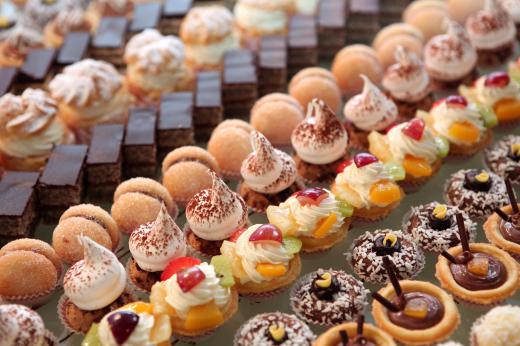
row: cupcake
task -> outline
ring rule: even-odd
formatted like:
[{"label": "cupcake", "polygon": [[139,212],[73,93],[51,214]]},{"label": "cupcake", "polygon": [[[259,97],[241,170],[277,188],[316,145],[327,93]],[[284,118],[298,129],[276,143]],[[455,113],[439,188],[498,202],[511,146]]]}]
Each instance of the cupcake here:
[{"label": "cupcake", "polygon": [[24,7],[24,13],[33,23],[37,24],[39,28],[42,28],[62,11],[63,11],[70,7],[73,3],[69,0],[53,0],[49,1],[39,0],[27,0],[27,1]]},{"label": "cupcake", "polygon": [[166,206],[163,202],[155,220],[151,222],[143,224],[133,231],[130,236],[128,246],[132,257],[127,264],[127,268],[129,279],[135,286],[141,290],[149,292],[154,284],[159,281],[163,271],[171,260],[177,258],[185,256],[187,251],[184,234],[171,217]]},{"label": "cupcake", "polygon": [[223,241],[227,239],[238,230],[247,226],[248,220],[248,208],[243,199],[236,193],[231,190],[213,171],[208,171],[212,178],[213,183],[211,188],[200,191],[190,200],[186,207],[186,218],[187,222],[185,229],[187,243],[198,252],[205,256],[211,257],[220,254],[220,248]]},{"label": "cupcake", "polygon": [[508,12],[504,9],[499,0],[486,0],[483,9],[472,15],[466,21],[466,29],[472,44],[477,51],[479,64],[486,66],[502,64],[513,54],[513,46],[516,36],[516,27],[513,19]]},{"label": "cupcake", "polygon": [[456,88],[461,84],[470,84],[477,76],[476,68],[477,60],[477,54],[475,49],[472,45],[468,35],[462,26],[453,21],[446,20],[447,32],[443,34],[432,37],[427,43],[424,49],[424,65],[433,82],[434,90],[452,89]]},{"label": "cupcake", "polygon": [[382,219],[389,215],[391,211],[398,207],[405,194],[396,182],[403,179],[405,175],[403,168],[396,164],[384,164],[371,154],[365,153],[358,153],[338,169],[338,174],[331,188],[332,191],[338,200],[353,208],[353,218],[365,221],[374,221]]},{"label": "cupcake", "polygon": [[74,137],[61,120],[57,117],[58,113],[56,102],[44,91],[37,89],[27,88],[19,97],[9,93],[0,98],[0,160],[7,169],[14,170],[33,171],[38,170],[44,166],[54,147],[61,144],[69,144],[74,141]]},{"label": "cupcake", "polygon": [[45,329],[44,321],[38,313],[23,305],[10,304],[0,305],[0,339],[5,346],[20,346],[24,345],[39,346],[57,346],[58,342],[56,338],[50,331]]},{"label": "cupcake", "polygon": [[319,99],[326,103],[335,113],[339,113],[342,101],[341,92],[337,83],[336,77],[332,73],[325,69],[320,67],[309,67],[301,70],[295,75],[292,78],[288,87],[290,95],[296,99],[297,99],[301,106],[306,108],[313,99]]},{"label": "cupcake", "polygon": [[410,279],[418,275],[424,266],[425,260],[423,252],[419,246],[410,235],[399,231],[393,231],[389,229],[385,229],[372,232],[366,232],[362,235],[354,240],[349,253],[347,253],[347,261],[352,267],[354,271],[362,280],[377,284],[383,284],[387,282],[389,278],[383,262],[383,258],[390,258],[396,270],[397,279]]},{"label": "cupcake", "polygon": [[455,217],[456,213],[462,213],[465,226],[468,233],[469,240],[472,241],[476,239],[477,229],[477,223],[470,218],[467,214],[454,205],[447,205],[436,202],[432,202],[427,204],[412,207],[410,211],[405,217],[403,221],[403,231],[411,235],[417,244],[425,251],[434,252],[438,253],[460,244],[460,238]]},{"label": "cupcake", "polygon": [[201,148],[193,146],[183,146],[172,151],[163,159],[162,166],[163,183],[166,188],[175,202],[181,206],[185,206],[195,194],[212,186],[212,179],[209,170],[219,173],[219,167],[215,158],[205,150]]},{"label": "cupcake", "polygon": [[425,121],[420,118],[416,118],[407,122],[394,126],[383,135],[373,130],[368,137],[369,145],[369,151],[384,163],[394,162],[400,164],[404,169],[406,174],[402,184],[409,189],[413,189],[427,182],[440,168],[443,159],[449,152],[449,145],[446,139],[433,133],[426,125]]},{"label": "cupcake", "polygon": [[384,27],[378,32],[373,41],[372,45],[375,50],[380,61],[384,69],[388,69],[390,66],[398,61],[395,54],[397,47],[402,46],[409,52],[414,54],[422,59],[423,48],[425,43],[423,35],[419,29],[412,25],[405,23],[394,23]]},{"label": "cupcake", "polygon": [[499,1],[502,6],[509,14],[513,20],[515,24],[516,30],[516,36],[518,40],[520,37],[520,2],[517,0],[499,0]]},{"label": "cupcake", "polygon": [[141,225],[155,221],[162,205],[164,203],[168,212],[174,220],[178,214],[178,208],[176,204],[172,199],[167,190],[164,186],[152,179],[146,178],[134,178],[121,183],[116,189],[111,210],[111,215],[116,222],[121,232],[130,234]]},{"label": "cupcake", "polygon": [[58,48],[62,46],[64,39],[68,33],[78,31],[84,31],[88,32],[92,30],[92,25],[84,10],[80,7],[72,7],[60,11],[54,19],[47,23],[44,29],[44,39],[47,46]]},{"label": "cupcake", "polygon": [[508,135],[501,140],[495,143],[484,151],[484,158],[486,166],[495,174],[505,179],[509,179],[514,184],[520,184],[520,136],[516,135]]},{"label": "cupcake", "polygon": [[439,135],[445,138],[449,141],[450,148],[449,153],[453,155],[462,155],[469,156],[474,154],[488,146],[492,140],[492,131],[490,128],[497,124],[497,118],[481,111],[475,103],[469,103],[467,99],[463,96],[457,95],[451,95],[443,99],[437,100],[429,112],[421,112],[417,115],[422,117],[434,134]]},{"label": "cupcake", "polygon": [[212,258],[212,264],[202,263],[198,259],[187,257],[178,258],[169,263],[162,281],[155,284],[152,288],[150,298],[154,314],[167,314],[170,318],[172,329],[175,337],[183,339],[195,340],[211,333],[231,318],[236,313],[238,306],[238,295],[236,290],[233,286],[234,280],[229,274],[231,269],[228,261],[220,256]]},{"label": "cupcake", "polygon": [[514,122],[520,120],[520,92],[519,85],[511,79],[508,73],[499,71],[480,77],[471,87],[459,86],[459,93],[482,108],[482,111],[488,113],[492,116],[494,114],[498,120],[499,124]]},{"label": "cupcake", "polygon": [[115,255],[86,236],[79,236],[78,240],[84,246],[84,258],[70,267],[64,277],[63,283],[64,293],[58,305],[58,313],[61,320],[68,329],[77,333],[86,333],[94,322],[98,321],[106,314],[135,300],[132,294],[127,287],[127,276],[124,268]]},{"label": "cupcake", "polygon": [[235,49],[238,45],[233,34],[233,14],[225,7],[220,5],[193,7],[184,18],[180,28],[180,36],[186,47],[186,60],[189,65],[196,70],[204,70],[221,69],[224,53],[229,50]]},{"label": "cupcake", "polygon": [[343,271],[330,269],[318,269],[317,271],[309,273],[298,280],[291,290],[290,301],[292,309],[300,318],[309,323],[317,325],[328,326],[332,326],[341,323],[355,320],[358,314],[362,314],[367,304],[367,294],[368,292],[360,281]]},{"label": "cupcake", "polygon": [[372,131],[384,131],[390,126],[394,124],[398,116],[398,109],[395,103],[388,97],[376,86],[371,81],[366,75],[360,75],[364,82],[363,92],[351,98],[345,105],[343,111],[346,121],[345,126],[348,132],[351,144],[357,148],[366,148],[368,141],[368,134]]},{"label": "cupcake", "polygon": [[127,120],[128,110],[132,100],[130,95],[121,75],[111,64],[101,61],[89,59],[85,59],[64,68],[63,72],[55,76],[49,84],[49,89],[53,98],[58,102],[59,116],[64,122],[76,132],[79,142],[88,143],[91,135],[90,131],[96,124],[117,123],[123,123]]},{"label": "cupcake", "polygon": [[297,167],[298,175],[309,182],[330,182],[334,177],[337,169],[347,156],[348,135],[342,124],[333,111],[324,101],[318,99],[314,99],[309,103],[306,118],[293,130],[291,138],[292,145],[295,151],[294,160]]},{"label": "cupcake", "polygon": [[349,322],[338,325],[329,329],[318,337],[314,345],[317,346],[333,346],[338,345],[342,346],[355,345],[366,345],[370,346],[374,345],[381,346],[396,346],[396,345],[392,337],[382,330],[371,324],[364,323],[364,316],[359,314],[357,322]]},{"label": "cupcake", "polygon": [[341,242],[346,237],[350,224],[350,217],[352,214],[352,208],[338,200],[330,191],[320,188],[307,188],[294,194],[278,206],[270,205],[266,211],[269,222],[279,228],[284,235],[297,237],[302,241],[302,252],[314,252],[326,250]]},{"label": "cupcake", "polygon": [[494,210],[508,204],[505,182],[495,174],[485,170],[469,169],[465,170],[460,170],[451,175],[446,184],[444,191],[446,202],[449,204],[458,206],[458,208],[467,213],[471,218],[484,219],[491,214]]},{"label": "cupcake", "polygon": [[160,100],[162,94],[170,92],[181,91],[189,91],[193,89],[194,83],[194,77],[193,73],[187,66],[185,60],[184,44],[176,36],[163,36],[160,32],[155,29],[146,29],[131,38],[126,45],[124,56],[124,60],[127,65],[126,78],[126,82],[130,91],[139,103],[146,105],[157,105]]},{"label": "cupcake", "polygon": [[520,306],[505,305],[503,306],[495,307],[475,321],[471,329],[470,336],[470,340],[471,346],[520,346],[520,340],[518,337],[518,325],[520,325]]},{"label": "cupcake", "polygon": [[316,336],[308,326],[294,315],[278,312],[270,312],[256,315],[245,322],[236,333],[234,339],[233,346],[250,346],[263,345],[267,346],[286,345],[290,345],[311,346]]},{"label": "cupcake", "polygon": [[23,24],[19,23],[10,30],[0,42],[0,67],[22,67],[26,57],[31,49],[44,47],[44,42],[43,37],[38,30]]},{"label": "cupcake", "polygon": [[255,131],[251,133],[251,140],[253,151],[242,163],[241,172],[243,180],[238,187],[238,192],[245,201],[248,206],[254,210],[261,213],[265,211],[269,205],[277,205],[286,199],[295,192],[304,188],[304,185],[297,176],[296,164],[292,158],[286,153],[272,147],[271,143],[260,133]]},{"label": "cupcake", "polygon": [[392,98],[398,109],[398,113],[400,117],[411,118],[415,116],[417,110],[429,110],[434,101],[430,78],[424,67],[422,61],[418,58],[416,54],[399,45],[394,52],[396,63],[388,67],[383,78],[382,84],[388,95]]}]

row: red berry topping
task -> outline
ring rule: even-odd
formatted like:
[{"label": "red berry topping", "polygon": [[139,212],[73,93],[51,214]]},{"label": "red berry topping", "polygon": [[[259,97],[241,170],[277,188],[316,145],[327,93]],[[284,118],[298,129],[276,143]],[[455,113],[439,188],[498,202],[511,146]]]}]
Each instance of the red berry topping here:
[{"label": "red berry topping", "polygon": [[446,98],[446,102],[448,106],[458,108],[466,108],[468,104],[468,103],[465,97],[458,95],[451,95]]},{"label": "red berry topping", "polygon": [[419,118],[414,118],[407,123],[405,127],[402,128],[402,132],[409,137],[418,141],[422,138],[424,131],[425,127],[425,123],[423,119]]},{"label": "red berry topping", "polygon": [[242,228],[238,228],[230,237],[227,241],[236,242],[240,236],[247,228],[243,227]]},{"label": "red berry topping", "polygon": [[357,168],[361,168],[365,166],[373,163],[378,161],[378,159],[373,155],[369,153],[359,153],[354,156],[354,162]]},{"label": "red berry topping", "polygon": [[249,241],[254,242],[273,242],[279,244],[281,244],[283,240],[282,232],[275,226],[271,224],[263,224],[256,229],[249,237]]},{"label": "red berry topping", "polygon": [[296,197],[302,206],[309,205],[318,205],[322,202],[321,201],[327,198],[328,194],[324,189],[320,188],[307,188],[307,189],[300,191],[296,194]]},{"label": "red berry topping", "polygon": [[121,345],[125,343],[135,329],[139,322],[139,315],[138,315],[132,311],[116,311],[107,317],[107,321],[113,336],[118,345]]},{"label": "red berry topping", "polygon": [[342,173],[346,167],[347,167],[353,163],[352,159],[350,159],[348,160],[343,162],[337,167],[336,172],[338,174]]},{"label": "red berry topping", "polygon": [[432,109],[440,105],[447,99],[444,98],[442,98],[434,102],[431,108]]},{"label": "red berry topping", "polygon": [[198,258],[188,257],[180,257],[170,261],[165,269],[161,275],[161,281],[164,281],[181,271],[199,264],[202,262]]},{"label": "red berry topping", "polygon": [[510,79],[509,75],[505,72],[501,71],[497,72],[494,72],[488,75],[485,80],[485,86],[490,87],[495,87],[502,88],[506,86],[510,83]]},{"label": "red berry topping", "polygon": [[186,293],[190,291],[201,282],[205,279],[206,276],[202,270],[197,267],[192,267],[185,269],[177,274],[177,283],[183,292]]}]

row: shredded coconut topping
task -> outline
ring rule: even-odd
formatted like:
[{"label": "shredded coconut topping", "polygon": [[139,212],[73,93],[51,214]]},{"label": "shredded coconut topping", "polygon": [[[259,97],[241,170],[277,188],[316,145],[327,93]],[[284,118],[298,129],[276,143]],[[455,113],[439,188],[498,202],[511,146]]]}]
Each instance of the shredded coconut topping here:
[{"label": "shredded coconut topping", "polygon": [[509,156],[512,144],[516,144],[520,145],[520,136],[516,135],[509,135],[485,150],[484,155],[487,166],[496,174],[503,178],[508,178],[514,183],[520,183],[520,161],[516,161]]}]

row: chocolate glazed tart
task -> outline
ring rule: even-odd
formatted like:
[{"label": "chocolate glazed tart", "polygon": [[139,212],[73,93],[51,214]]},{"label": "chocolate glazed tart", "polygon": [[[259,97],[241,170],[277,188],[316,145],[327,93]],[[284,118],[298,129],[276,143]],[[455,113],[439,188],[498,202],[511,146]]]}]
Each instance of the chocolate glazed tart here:
[{"label": "chocolate glazed tart", "polygon": [[[520,214],[513,215],[512,206],[509,205],[500,209],[504,212],[504,213],[511,216],[512,222],[505,222],[499,217],[497,213],[493,213],[486,221],[483,226],[486,237],[492,244],[512,255],[516,260],[520,262]],[[519,208],[520,204],[518,204]]]},{"label": "chocolate glazed tart", "polygon": [[[350,338],[354,338],[357,334],[357,326],[356,322],[349,322],[333,327],[318,337],[313,346],[324,346],[341,345],[342,339],[341,341],[340,331],[346,331]],[[382,346],[396,346],[396,345],[391,336],[382,330],[370,324],[365,324],[363,328],[363,336],[367,338],[368,342],[367,346],[371,345]]]},{"label": "chocolate glazed tart", "polygon": [[[399,282],[406,300],[417,299],[423,299],[430,303],[427,318],[418,325],[416,320],[412,323],[400,312],[395,313],[391,312],[379,302],[374,300],[372,307],[372,314],[377,326],[389,334],[396,340],[406,345],[428,345],[442,341],[449,337],[457,328],[460,323],[460,316],[456,304],[450,295],[438,287],[428,282],[407,280],[403,280]],[[377,292],[382,296],[394,303],[398,300],[393,287],[391,283]]]}]

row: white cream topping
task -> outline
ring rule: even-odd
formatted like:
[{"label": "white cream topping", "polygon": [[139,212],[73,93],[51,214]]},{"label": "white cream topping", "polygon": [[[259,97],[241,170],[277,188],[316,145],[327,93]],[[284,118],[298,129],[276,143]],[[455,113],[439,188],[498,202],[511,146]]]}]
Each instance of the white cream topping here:
[{"label": "white cream topping", "polygon": [[482,76],[476,81],[474,89],[477,103],[479,103],[491,107],[497,102],[504,99],[518,99],[520,96],[520,90],[517,84],[512,80],[510,80],[509,84],[503,87],[485,86],[486,76]]},{"label": "white cream topping", "polygon": [[520,346],[520,339],[518,336],[518,328],[520,325],[520,307],[516,306],[507,305],[495,307],[477,321],[472,328],[472,333],[476,339],[477,345],[490,346]]},{"label": "white cream topping", "polygon": [[89,23],[88,22],[84,10],[79,7],[73,7],[68,9],[63,10],[58,14],[54,20],[54,24],[58,29],[61,33],[65,34],[70,32],[79,28],[88,28]]},{"label": "white cream topping", "polygon": [[370,131],[374,130],[379,131],[385,129],[396,120],[398,113],[397,107],[394,102],[381,92],[364,74],[360,76],[364,81],[364,85],[362,93],[353,97],[345,104],[344,111],[344,116],[358,128],[365,131]]},{"label": "white cream topping", "polygon": [[152,272],[156,272],[163,271],[171,259],[186,256],[187,250],[184,234],[175,223],[169,214],[163,202],[161,208],[157,216],[155,221],[141,226],[132,232],[129,241],[129,249],[134,259],[142,270]]},{"label": "white cream topping", "polygon": [[27,345],[34,346],[49,346],[45,338],[45,327],[42,319],[39,314],[24,305],[10,304],[6,304],[4,305],[0,305],[0,341],[2,345],[9,346]]},{"label": "white cream topping", "polygon": [[403,162],[406,155],[410,155],[419,158],[425,159],[430,163],[432,163],[438,159],[438,150],[432,133],[426,126],[422,138],[418,141],[404,134],[401,130],[409,123],[403,123],[393,127],[387,134],[388,144],[393,157],[399,163]]},{"label": "white cream topping", "polygon": [[445,101],[432,109],[430,113],[433,118],[433,127],[435,131],[448,139],[449,141],[459,145],[465,145],[472,144],[461,140],[458,138],[450,135],[450,130],[453,125],[457,123],[468,123],[474,126],[480,131],[480,137],[476,140],[478,141],[486,129],[481,116],[477,108],[473,103],[464,108],[449,106]]},{"label": "white cream topping", "polygon": [[4,41],[9,45],[9,47],[16,50],[18,54],[27,55],[31,48],[39,47],[43,47],[44,43],[43,36],[40,32],[35,29],[23,24],[19,23],[9,32]]},{"label": "white cream topping", "polygon": [[204,44],[213,39],[220,40],[228,36],[231,36],[233,32],[233,15],[225,6],[214,5],[210,6],[193,7],[188,13],[181,24],[180,35],[184,42],[190,42],[196,44]]},{"label": "white cream topping", "polygon": [[308,15],[312,15],[316,14],[318,7],[319,0],[292,0],[294,1],[294,5],[297,12],[298,13]]},{"label": "white cream topping", "polygon": [[186,44],[186,55],[187,59],[193,61],[198,65],[216,65],[220,64],[226,51],[238,48],[238,42],[233,35],[225,36],[222,40],[212,42],[208,44]]},{"label": "white cream topping", "polygon": [[117,299],[125,290],[127,283],[127,278],[125,269],[114,254],[114,253],[85,236],[79,236],[78,239],[83,247],[84,251],[84,258],[69,268],[64,277],[63,285],[65,294],[75,306],[83,310],[91,311],[103,308],[109,305]]},{"label": "white cream topping", "polygon": [[153,346],[157,345],[150,340],[151,332],[155,322],[155,319],[153,315],[145,313],[141,313],[137,314],[139,317],[138,323],[126,341],[121,344],[117,343],[108,322],[108,317],[122,310],[117,310],[104,316],[99,325],[98,335],[101,346]]},{"label": "white cream topping", "polygon": [[500,0],[501,4],[504,8],[510,15],[513,19],[515,23],[519,23],[520,21],[520,0]]},{"label": "white cream topping", "polygon": [[280,1],[280,5],[277,7],[272,6],[264,8],[250,1],[238,1],[234,8],[234,14],[238,25],[244,29],[256,31],[262,34],[269,34],[284,31],[288,24],[288,17],[286,11],[287,10],[285,1]]},{"label": "white cream topping", "polygon": [[107,7],[111,8],[114,12],[118,13],[122,13],[126,11],[128,4],[129,0],[94,0],[95,3],[102,8]]},{"label": "white cream topping", "polygon": [[10,33],[15,28],[17,24],[21,19],[21,15],[17,8],[13,3],[9,2],[0,2],[0,13],[1,13],[0,17],[7,21],[9,27],[0,28],[0,41],[3,41]]},{"label": "white cream topping", "polygon": [[28,0],[25,5],[24,9],[24,13],[32,20],[37,24],[42,27],[55,17],[59,12],[72,5],[72,2],[69,0],[59,0],[51,1],[47,3],[41,0]]},{"label": "white cream topping", "polygon": [[174,275],[164,283],[166,290],[166,295],[165,299],[167,303],[175,309],[176,313],[181,319],[185,319],[190,309],[195,306],[206,304],[212,301],[221,309],[225,307],[229,303],[231,296],[230,288],[225,288],[219,285],[220,280],[217,276],[214,267],[206,263],[195,266],[203,272],[205,276],[204,280],[197,285],[188,292],[183,292],[177,282],[177,274]]},{"label": "white cream topping", "polygon": [[394,52],[394,56],[397,62],[388,68],[384,76],[382,83],[383,87],[390,92],[391,96],[395,99],[408,102],[415,102],[419,101],[428,95],[431,90],[429,76],[425,69],[423,64],[414,52],[408,52],[403,46],[399,45]]}]

